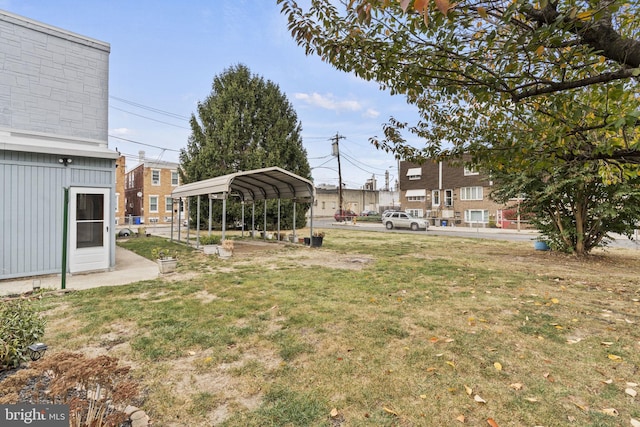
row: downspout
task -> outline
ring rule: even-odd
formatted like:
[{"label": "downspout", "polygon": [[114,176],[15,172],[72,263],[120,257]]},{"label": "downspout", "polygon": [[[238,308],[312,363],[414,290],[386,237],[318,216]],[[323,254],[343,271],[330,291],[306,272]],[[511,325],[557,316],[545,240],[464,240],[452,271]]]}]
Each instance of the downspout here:
[{"label": "downspout", "polygon": [[65,186],[64,191],[63,218],[63,226],[62,261],[61,284],[61,289],[66,289],[66,280],[68,241],[68,232],[69,198],[69,188]]}]

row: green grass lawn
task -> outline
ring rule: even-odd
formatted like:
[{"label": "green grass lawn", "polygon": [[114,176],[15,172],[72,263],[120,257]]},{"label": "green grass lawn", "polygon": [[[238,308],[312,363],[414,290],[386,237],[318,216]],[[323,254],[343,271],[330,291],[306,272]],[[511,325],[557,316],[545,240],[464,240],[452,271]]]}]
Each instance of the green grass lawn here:
[{"label": "green grass lawn", "polygon": [[[397,234],[328,230],[321,249],[292,245],[273,244],[245,253],[237,243],[235,256],[225,261],[179,246],[179,272],[161,279],[124,286],[99,288],[41,300],[47,323],[48,358],[63,350],[116,356],[131,367],[145,393],[143,408],[157,426],[427,426],[488,425],[491,418],[498,426],[629,426],[631,418],[640,419],[639,398],[632,395],[640,380],[640,252],[611,250],[584,259],[533,250],[533,244],[431,236],[427,233]],[[159,238],[131,239],[122,245],[149,257],[154,247],[173,245]]]}]

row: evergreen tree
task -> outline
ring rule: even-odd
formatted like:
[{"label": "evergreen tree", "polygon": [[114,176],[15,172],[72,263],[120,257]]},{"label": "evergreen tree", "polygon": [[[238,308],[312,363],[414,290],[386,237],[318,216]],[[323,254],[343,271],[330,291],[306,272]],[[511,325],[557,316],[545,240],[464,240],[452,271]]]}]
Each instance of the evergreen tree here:
[{"label": "evergreen tree", "polygon": [[[276,84],[252,74],[246,65],[240,64],[225,70],[214,78],[211,93],[204,101],[198,103],[197,115],[192,114],[190,121],[192,131],[186,149],[181,150],[180,156],[183,182],[188,183],[237,172],[276,166],[308,179],[312,176],[306,153],[302,145],[301,126],[292,106]],[[292,200],[281,200],[281,228],[291,228],[293,220]],[[227,219],[230,224],[241,219],[240,201],[229,198],[227,205]],[[267,203],[267,218],[268,228],[273,228],[277,223],[277,201],[273,200]],[[308,202],[296,207],[296,227],[304,226]],[[256,225],[262,225],[264,203],[256,203]],[[222,217],[222,205],[214,202],[212,216],[216,222]],[[205,223],[208,215],[208,203],[202,203],[201,220]],[[195,220],[196,210],[192,205],[191,221]],[[245,221],[250,221],[251,210],[245,213]]]}]

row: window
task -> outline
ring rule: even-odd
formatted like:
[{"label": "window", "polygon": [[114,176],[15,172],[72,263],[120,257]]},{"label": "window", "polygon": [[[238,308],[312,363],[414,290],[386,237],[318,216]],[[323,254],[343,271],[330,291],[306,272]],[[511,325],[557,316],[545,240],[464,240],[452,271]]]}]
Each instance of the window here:
[{"label": "window", "polygon": [[418,218],[422,218],[423,216],[423,210],[421,209],[407,209],[406,211],[411,215],[414,217]]},{"label": "window", "polygon": [[416,189],[412,190],[407,190],[405,194],[406,197],[408,202],[422,202],[425,200],[426,196],[426,190],[422,189]]},{"label": "window", "polygon": [[179,176],[177,171],[171,171],[171,185],[174,186],[178,186],[179,184]]},{"label": "window", "polygon": [[173,201],[172,197],[165,197],[165,212],[172,212],[173,208]]},{"label": "window", "polygon": [[479,175],[479,172],[472,168],[466,167],[465,165],[464,170],[464,176],[468,176]]},{"label": "window", "polygon": [[322,201],[322,208],[320,209],[325,210],[326,208],[326,202],[324,201]]},{"label": "window", "polygon": [[453,205],[453,190],[452,190],[448,189],[450,190],[445,190],[445,206],[448,207],[454,206]]},{"label": "window", "polygon": [[158,212],[158,196],[150,196],[149,199],[149,212]]},{"label": "window", "polygon": [[407,172],[407,177],[408,175],[409,180],[419,180],[421,177],[421,172],[422,172],[421,168],[409,168]]},{"label": "window", "polygon": [[432,193],[432,206],[439,206],[440,204],[440,190],[433,190]]},{"label": "window", "polygon": [[462,187],[460,190],[460,194],[461,200],[483,200],[483,187],[479,186],[474,187]]},{"label": "window", "polygon": [[152,171],[152,185],[160,185],[160,170],[154,169]]},{"label": "window", "polygon": [[464,212],[465,222],[471,222],[488,223],[489,217],[489,210],[465,210]]}]

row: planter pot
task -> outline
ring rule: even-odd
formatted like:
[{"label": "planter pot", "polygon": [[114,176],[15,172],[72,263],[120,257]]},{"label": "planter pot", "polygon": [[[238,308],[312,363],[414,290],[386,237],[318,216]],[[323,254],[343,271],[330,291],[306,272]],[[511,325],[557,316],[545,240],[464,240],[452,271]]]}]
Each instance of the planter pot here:
[{"label": "planter pot", "polygon": [[225,249],[223,246],[219,245],[217,247],[217,253],[220,258],[226,259],[230,258],[233,254],[233,251],[228,249]]},{"label": "planter pot", "polygon": [[317,236],[312,236],[311,239],[311,247],[321,247],[323,242],[323,237]]},{"label": "planter pot", "polygon": [[308,237],[304,237],[306,238],[303,238],[303,243],[308,246],[310,245],[311,241],[312,240]]},{"label": "planter pot", "polygon": [[218,252],[218,248],[217,250],[218,245],[204,245],[202,246],[203,250],[203,253],[209,255],[217,254]]},{"label": "planter pot", "polygon": [[550,250],[550,249],[546,242],[540,241],[535,241],[534,244],[534,249],[537,250],[542,251],[546,251]]},{"label": "planter pot", "polygon": [[298,243],[300,244],[304,244],[305,242],[305,238],[298,238]]},{"label": "planter pot", "polygon": [[161,274],[172,273],[170,272],[176,271],[175,270],[177,266],[177,260],[175,259],[158,259],[157,262],[159,267],[159,271]]}]

